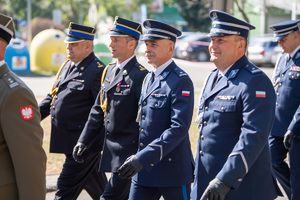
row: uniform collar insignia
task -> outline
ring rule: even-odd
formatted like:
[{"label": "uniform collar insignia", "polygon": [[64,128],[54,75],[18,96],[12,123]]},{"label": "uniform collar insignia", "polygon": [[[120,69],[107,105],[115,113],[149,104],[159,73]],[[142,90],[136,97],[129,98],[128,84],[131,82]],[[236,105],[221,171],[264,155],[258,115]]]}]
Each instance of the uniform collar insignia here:
[{"label": "uniform collar insignia", "polygon": [[162,78],[166,78],[166,76],[167,76],[169,72],[165,72],[162,74]]},{"label": "uniform collar insignia", "polygon": [[232,70],[229,75],[228,78],[230,79],[231,78],[235,78],[237,74],[237,72],[240,70],[236,69],[234,70]]}]

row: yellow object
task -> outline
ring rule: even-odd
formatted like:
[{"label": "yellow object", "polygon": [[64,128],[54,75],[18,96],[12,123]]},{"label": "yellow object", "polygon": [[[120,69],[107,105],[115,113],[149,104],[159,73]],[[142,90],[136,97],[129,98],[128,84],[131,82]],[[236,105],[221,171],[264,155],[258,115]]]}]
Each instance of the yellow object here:
[{"label": "yellow object", "polygon": [[67,58],[66,49],[66,43],[64,43],[64,38],[65,40],[66,35],[65,33],[59,30],[55,29],[46,29],[37,34],[33,39],[30,46],[30,60],[32,69],[37,69],[49,71],[57,71]]}]

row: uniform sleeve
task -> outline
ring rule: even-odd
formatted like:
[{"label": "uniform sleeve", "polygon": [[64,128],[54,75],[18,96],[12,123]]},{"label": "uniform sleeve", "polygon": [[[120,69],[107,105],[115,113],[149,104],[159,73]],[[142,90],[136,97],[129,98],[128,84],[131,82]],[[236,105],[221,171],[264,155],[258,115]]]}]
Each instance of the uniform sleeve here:
[{"label": "uniform sleeve", "polygon": [[141,72],[138,77],[136,82],[134,83],[136,84],[134,88],[136,89],[135,91],[137,102],[139,101],[141,94],[142,87],[145,77],[148,73],[148,70],[145,70]]},{"label": "uniform sleeve", "polygon": [[41,120],[45,119],[50,113],[50,106],[53,99],[51,95],[49,94],[47,94],[46,98],[42,100],[39,104],[39,107],[41,116]]},{"label": "uniform sleeve", "polygon": [[296,135],[300,135],[300,103],[298,107],[298,108],[295,113],[293,117],[293,119],[290,124],[288,128],[288,130],[291,130],[292,132],[298,134]]},{"label": "uniform sleeve", "polygon": [[19,200],[38,199],[45,199],[46,189],[45,177],[46,167],[46,155],[44,149],[42,148],[43,136],[43,131],[40,122],[40,115],[38,106],[34,96],[31,92],[24,88],[20,88],[13,91],[7,98],[2,107],[1,114],[1,124],[6,142],[10,152],[14,168],[19,195]]},{"label": "uniform sleeve", "polygon": [[275,93],[272,85],[269,79],[261,74],[250,79],[250,81],[246,82],[241,94],[242,98],[242,115],[243,123],[241,127],[241,132],[239,138],[232,151],[220,172],[216,177],[228,184],[235,189],[237,189],[245,175],[249,172],[248,171],[261,154],[268,144],[268,137],[273,123],[275,110]]},{"label": "uniform sleeve", "polygon": [[95,102],[89,114],[89,116],[84,128],[78,140],[78,142],[82,142],[83,143],[89,147],[90,147],[97,137],[100,132],[101,134],[101,129],[104,128],[104,114],[101,108],[100,99],[100,92],[99,92]]},{"label": "uniform sleeve", "polygon": [[[187,77],[181,79],[174,85],[173,90],[169,95],[170,101],[170,106],[169,110],[170,114],[170,127],[163,132],[160,137],[154,140],[145,148],[136,154],[138,158],[143,165],[148,170],[152,169],[151,164],[156,164],[172,151],[177,148],[180,143],[188,136],[188,132],[191,122],[193,113],[194,103],[194,90],[192,81]],[[159,118],[163,116],[155,116]]]},{"label": "uniform sleeve", "polygon": [[97,71],[95,78],[94,76],[93,84],[91,84],[91,91],[94,99],[96,99],[97,96],[101,88],[101,78],[104,67],[100,69],[102,69],[103,70],[98,70],[98,73]]}]

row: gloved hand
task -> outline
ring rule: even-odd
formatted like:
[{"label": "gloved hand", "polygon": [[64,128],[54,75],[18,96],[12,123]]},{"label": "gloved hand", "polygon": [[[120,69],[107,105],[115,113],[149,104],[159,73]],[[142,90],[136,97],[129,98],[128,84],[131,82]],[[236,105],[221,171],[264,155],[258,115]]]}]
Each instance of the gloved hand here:
[{"label": "gloved hand", "polygon": [[142,170],[143,166],[138,159],[136,155],[129,156],[126,160],[118,170],[118,172],[119,176],[123,179],[128,179],[132,178],[135,174],[141,170]]},{"label": "gloved hand", "polygon": [[291,132],[293,131],[287,130],[286,134],[285,132],[283,143],[286,149],[289,149],[291,146],[293,140],[295,136],[295,133]]},{"label": "gloved hand", "polygon": [[73,154],[72,154],[75,161],[79,163],[83,163],[84,161],[84,159],[82,157],[83,152],[87,149],[86,145],[84,143],[78,142],[73,149]]},{"label": "gloved hand", "polygon": [[230,186],[225,183],[221,181],[217,178],[216,178],[211,181],[200,199],[201,200],[224,200],[226,195],[229,191],[230,190]]}]

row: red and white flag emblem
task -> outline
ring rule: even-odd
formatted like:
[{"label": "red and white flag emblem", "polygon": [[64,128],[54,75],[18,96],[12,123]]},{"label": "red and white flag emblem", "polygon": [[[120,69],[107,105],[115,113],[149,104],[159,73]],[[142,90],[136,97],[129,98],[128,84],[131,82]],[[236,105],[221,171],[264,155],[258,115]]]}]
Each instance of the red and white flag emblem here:
[{"label": "red and white flag emblem", "polygon": [[29,106],[21,107],[20,109],[22,118],[24,119],[22,120],[29,120],[33,118],[33,113],[32,106],[30,105]]},{"label": "red and white flag emblem", "polygon": [[190,91],[182,91],[182,96],[190,96]]},{"label": "red and white flag emblem", "polygon": [[264,91],[256,91],[256,97],[262,98],[266,98],[266,92]]}]

